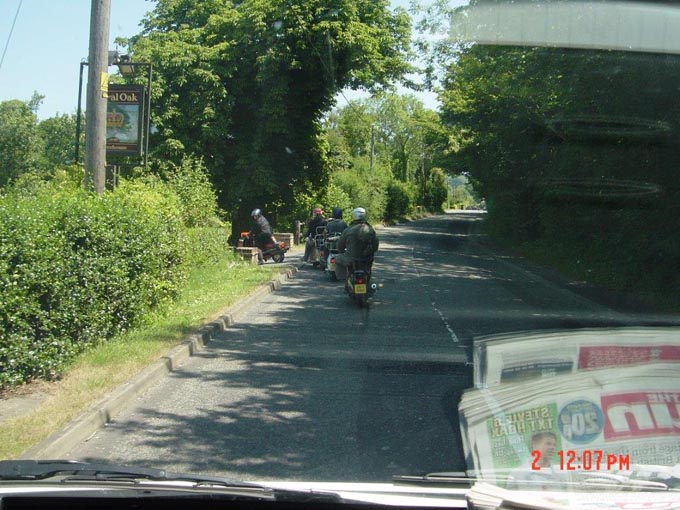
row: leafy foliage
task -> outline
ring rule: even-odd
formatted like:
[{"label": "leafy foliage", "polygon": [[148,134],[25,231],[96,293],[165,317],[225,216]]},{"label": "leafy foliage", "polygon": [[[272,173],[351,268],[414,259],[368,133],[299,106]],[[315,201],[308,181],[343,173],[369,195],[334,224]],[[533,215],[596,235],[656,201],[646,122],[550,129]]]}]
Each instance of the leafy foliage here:
[{"label": "leafy foliage", "polygon": [[[449,189],[443,171],[434,168],[432,163],[450,164],[452,159],[447,159],[448,136],[436,112],[426,109],[420,101],[411,95],[401,96],[390,94],[353,102],[332,114],[327,121],[328,138],[331,143],[331,154],[345,155],[335,160],[344,163],[332,173],[331,181],[341,186],[356,203],[370,203],[374,212],[380,220],[391,220],[406,216],[419,204],[433,211],[441,211]],[[373,172],[370,167],[370,138],[373,137]]]},{"label": "leafy foliage", "polygon": [[424,197],[424,204],[427,209],[432,212],[437,213],[443,212],[443,204],[446,202],[448,194],[448,188],[446,182],[446,178],[443,171],[439,168],[435,168],[430,172],[430,177],[426,183]]},{"label": "leafy foliage", "polygon": [[234,4],[225,0],[158,0],[154,10],[144,21],[144,31],[129,42],[137,60],[152,61],[156,78],[153,94],[154,124],[158,127],[157,154],[178,159],[183,153],[193,153],[203,158],[219,191],[220,205],[231,213],[235,231],[239,231],[248,220],[250,210],[255,207],[271,212],[273,218],[285,217],[296,209],[297,195],[313,193],[327,181],[329,160],[320,125],[323,114],[332,107],[336,93],[346,87],[379,87],[409,71],[407,60],[410,31],[409,16],[403,11],[390,12],[386,0],[321,0],[288,2],[264,0],[247,0]]},{"label": "leafy foliage", "polygon": [[171,299],[177,294],[184,275],[183,257],[185,248],[179,203],[172,191],[159,181],[125,183],[117,192],[95,197],[65,183],[61,187],[42,183],[32,190],[26,181],[24,187],[10,190],[0,200],[0,310],[0,386],[13,385],[36,377],[55,378],[74,354],[123,330],[141,320],[148,311]]},{"label": "leafy foliage", "polygon": [[[443,118],[456,140],[458,163],[469,171],[476,190],[487,199],[490,232],[512,244],[543,252],[556,260],[572,260],[579,277],[597,280],[620,289],[658,291],[664,288],[667,295],[675,295],[680,284],[676,269],[680,259],[679,238],[672,225],[679,211],[677,178],[678,154],[672,149],[678,105],[668,97],[677,85],[677,57],[574,50],[474,46],[462,50],[448,70],[441,95]],[[654,89],[645,85],[652,74],[659,86]],[[637,278],[643,272],[647,274],[644,283]]]},{"label": "leafy foliage", "polygon": [[73,163],[75,151],[74,142],[75,144],[76,124],[77,116],[62,114],[40,121],[37,126],[37,134],[43,142],[43,149],[40,166],[45,171],[51,171],[58,167],[64,166]]},{"label": "leafy foliage", "polygon": [[37,158],[40,153],[40,141],[36,133],[37,117],[28,104],[20,100],[0,101],[0,187],[5,186],[13,179],[25,172],[36,169],[38,162]]},{"label": "leafy foliage", "polygon": [[184,156],[179,165],[169,162],[160,162],[158,171],[179,197],[184,225],[188,227],[204,227],[214,224],[217,217],[217,196],[206,169],[202,161],[196,157]]},{"label": "leafy foliage", "polygon": [[395,180],[387,186],[387,201],[385,215],[385,219],[397,219],[405,217],[412,213],[415,205],[415,197],[417,192],[414,186],[400,181]]}]

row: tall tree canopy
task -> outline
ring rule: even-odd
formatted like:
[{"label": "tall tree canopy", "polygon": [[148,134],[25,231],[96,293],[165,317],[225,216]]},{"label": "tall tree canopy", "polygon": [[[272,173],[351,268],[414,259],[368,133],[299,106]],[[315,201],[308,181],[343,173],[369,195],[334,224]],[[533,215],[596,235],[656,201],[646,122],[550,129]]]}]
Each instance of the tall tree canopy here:
[{"label": "tall tree canopy", "polygon": [[188,151],[203,156],[219,189],[221,206],[231,212],[236,230],[246,221],[253,206],[283,216],[293,211],[296,195],[319,185],[327,175],[326,146],[321,135],[321,117],[333,107],[335,95],[344,88],[379,89],[400,78],[409,70],[410,19],[404,10],[391,11],[387,0],[249,0],[237,2],[225,0],[158,0],[154,9],[144,20],[142,33],[129,42],[136,61],[148,60],[154,64],[153,122],[158,128],[158,154],[165,156],[177,156]]},{"label": "tall tree canopy", "polygon": [[39,141],[36,131],[37,119],[31,103],[18,100],[9,100],[0,103],[0,187],[22,174],[36,167],[39,150]]}]

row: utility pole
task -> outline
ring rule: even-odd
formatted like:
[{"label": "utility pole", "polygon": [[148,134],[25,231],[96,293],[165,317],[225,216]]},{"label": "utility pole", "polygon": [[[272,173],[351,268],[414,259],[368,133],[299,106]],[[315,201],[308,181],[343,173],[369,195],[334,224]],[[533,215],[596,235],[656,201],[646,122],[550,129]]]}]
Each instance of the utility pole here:
[{"label": "utility pole", "polygon": [[110,14],[110,0],[91,0],[90,32],[86,113],[85,156],[85,188],[89,190],[93,189],[99,194],[103,193],[105,188],[106,125],[108,78],[108,49]]},{"label": "utility pole", "polygon": [[371,174],[373,170],[374,156],[374,127],[375,126],[371,125],[371,129],[370,148],[370,159],[369,168]]}]

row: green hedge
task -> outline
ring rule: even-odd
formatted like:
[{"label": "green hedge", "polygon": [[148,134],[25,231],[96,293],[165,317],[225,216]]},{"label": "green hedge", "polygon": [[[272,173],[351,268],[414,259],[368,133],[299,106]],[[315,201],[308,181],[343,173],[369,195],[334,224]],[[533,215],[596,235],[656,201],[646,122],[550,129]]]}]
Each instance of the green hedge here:
[{"label": "green hedge", "polygon": [[186,263],[191,266],[198,266],[218,262],[227,258],[232,257],[234,261],[239,260],[234,255],[233,248],[229,243],[229,238],[231,230],[231,225],[227,224],[221,227],[199,227],[187,229],[186,236]]},{"label": "green hedge", "polygon": [[396,220],[407,216],[413,212],[415,205],[416,190],[413,184],[395,180],[387,186],[387,203],[385,213],[385,220]]},{"label": "green hedge", "polygon": [[169,187],[157,179],[122,184],[118,190],[95,197],[72,187],[45,185],[32,190],[13,190],[0,197],[0,387],[18,384],[34,378],[54,378],[74,355],[90,345],[104,340],[140,321],[152,309],[172,298],[179,292],[185,273],[186,242],[179,200]]}]

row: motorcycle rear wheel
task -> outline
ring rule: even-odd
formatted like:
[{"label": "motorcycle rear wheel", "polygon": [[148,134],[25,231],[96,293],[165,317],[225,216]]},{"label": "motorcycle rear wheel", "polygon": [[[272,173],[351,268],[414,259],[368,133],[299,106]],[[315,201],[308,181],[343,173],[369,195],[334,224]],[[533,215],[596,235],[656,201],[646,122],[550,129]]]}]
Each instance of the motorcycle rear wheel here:
[{"label": "motorcycle rear wheel", "polygon": [[272,260],[276,263],[282,263],[285,257],[284,253],[277,253],[273,255],[272,256]]}]

